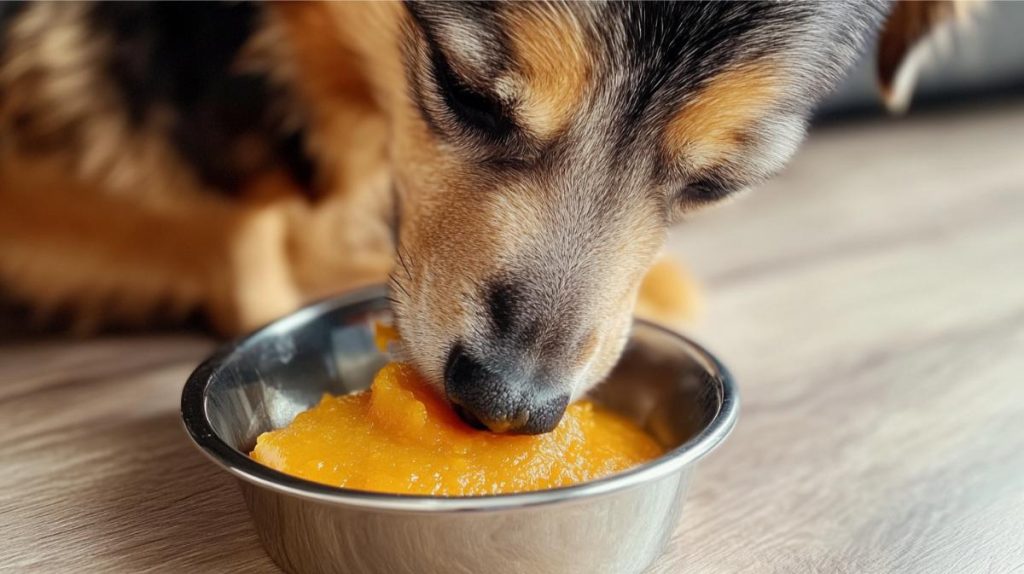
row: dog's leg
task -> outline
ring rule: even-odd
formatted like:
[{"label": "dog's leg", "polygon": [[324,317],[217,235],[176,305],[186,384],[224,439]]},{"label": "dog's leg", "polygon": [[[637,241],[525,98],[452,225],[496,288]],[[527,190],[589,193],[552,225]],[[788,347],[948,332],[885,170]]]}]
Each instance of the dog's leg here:
[{"label": "dog's leg", "polygon": [[312,205],[304,204],[290,211],[290,252],[295,280],[306,299],[320,298],[365,285],[385,282],[394,263],[394,250],[385,202],[388,194],[386,190],[374,191],[350,188],[346,193],[339,193],[326,197]]},{"label": "dog's leg", "polygon": [[8,294],[31,305],[44,316],[54,311],[70,311],[77,331],[89,331],[106,323],[143,324],[156,317],[175,322],[194,310],[204,310],[221,333],[232,334],[258,325],[297,307],[302,301],[291,279],[286,242],[286,207],[281,202],[239,203],[195,195],[153,202],[101,193],[74,181],[63,181],[51,174],[25,181],[30,170],[22,169],[14,181],[9,170],[0,170],[0,283]]},{"label": "dog's leg", "polygon": [[259,208],[247,208],[234,215],[228,223],[229,229],[224,239],[225,267],[221,269],[211,269],[209,273],[211,293],[206,305],[211,320],[220,333],[237,334],[257,327],[296,309],[303,303],[304,299],[294,282],[288,251],[288,226],[287,205],[272,204]]}]

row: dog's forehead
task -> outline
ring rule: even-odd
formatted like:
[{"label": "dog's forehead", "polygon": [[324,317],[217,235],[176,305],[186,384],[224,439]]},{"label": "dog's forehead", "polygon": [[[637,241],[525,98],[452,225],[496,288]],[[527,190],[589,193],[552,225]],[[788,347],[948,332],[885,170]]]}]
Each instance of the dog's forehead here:
[{"label": "dog's forehead", "polygon": [[748,63],[765,63],[786,72],[793,101],[812,102],[834,82],[843,65],[855,55],[858,37],[883,12],[881,1],[837,0],[823,3],[736,2],[413,2],[408,5],[412,16],[462,72],[475,79],[499,81],[511,72],[526,76],[527,84],[541,83],[540,90],[571,92],[576,101],[564,102],[568,94],[540,98],[554,100],[555,108],[587,103],[578,92],[589,91],[627,114],[627,120],[636,120],[651,111],[669,113],[687,97],[723,72]]},{"label": "dog's forehead", "polygon": [[[624,85],[636,87],[642,100],[644,88],[684,88],[697,83],[736,59],[755,59],[798,43],[800,34],[820,35],[830,27],[838,26],[858,9],[856,2],[840,1],[824,3],[718,2],[409,2],[409,13],[451,57],[481,73],[495,74],[523,64],[522,59],[533,54],[516,49],[516,43],[569,40],[572,31],[582,35],[571,43],[545,46],[556,48],[556,57],[573,50],[583,50],[587,59],[608,68],[627,70],[633,79],[647,80],[641,84],[633,82]],[[610,74],[596,79],[611,79]]]},{"label": "dog's forehead", "polygon": [[[824,3],[716,2],[431,3],[410,5],[411,14],[464,74],[490,83],[516,103],[518,118],[526,130],[544,141],[553,140],[575,148],[560,156],[577,163],[582,156],[620,159],[605,165],[632,164],[638,177],[648,177],[656,161],[670,166],[669,177],[715,182],[713,187],[736,189],[761,180],[778,169],[798,143],[811,105],[837,80],[840,70],[855,56],[859,38],[882,13],[880,4],[838,0]],[[657,154],[637,154],[655,145]],[[577,138],[559,137],[574,128]],[[652,158],[643,167],[638,157]]]},{"label": "dog's forehead", "polygon": [[507,46],[508,42],[498,5],[490,2],[406,2],[411,17],[428,36],[432,42],[441,47],[454,64],[461,67],[463,72],[470,71],[481,76],[507,68],[509,57]]}]

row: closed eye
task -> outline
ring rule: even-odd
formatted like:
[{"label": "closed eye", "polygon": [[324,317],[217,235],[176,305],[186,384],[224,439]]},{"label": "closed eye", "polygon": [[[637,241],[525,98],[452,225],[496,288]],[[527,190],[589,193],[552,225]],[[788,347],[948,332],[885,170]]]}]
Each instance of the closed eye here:
[{"label": "closed eye", "polygon": [[513,134],[516,126],[509,114],[507,107],[501,100],[475,89],[457,75],[441,52],[435,48],[432,52],[432,65],[437,88],[444,103],[462,125],[497,141],[503,141]]},{"label": "closed eye", "polygon": [[685,206],[698,206],[717,202],[730,195],[742,186],[716,177],[706,176],[696,178],[688,183],[678,195],[678,201]]}]

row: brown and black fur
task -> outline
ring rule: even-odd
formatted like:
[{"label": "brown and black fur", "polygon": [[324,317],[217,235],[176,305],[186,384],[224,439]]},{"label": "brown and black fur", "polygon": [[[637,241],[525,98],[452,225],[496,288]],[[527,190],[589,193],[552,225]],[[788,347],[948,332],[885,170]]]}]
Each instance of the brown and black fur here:
[{"label": "brown and black fur", "polygon": [[[538,432],[552,428],[566,405],[604,377],[622,350],[642,277],[656,259],[669,226],[696,208],[719,201],[776,173],[795,150],[815,102],[833,86],[888,13],[923,9],[853,1],[812,3],[529,3],[47,4],[3,5],[0,65],[0,277],[7,291],[44,309],[68,305],[78,310],[85,325],[202,308],[222,331],[246,330],[320,295],[391,277],[396,318],[410,360],[468,417],[499,431]],[[913,44],[894,42],[895,51],[909,52]]]}]

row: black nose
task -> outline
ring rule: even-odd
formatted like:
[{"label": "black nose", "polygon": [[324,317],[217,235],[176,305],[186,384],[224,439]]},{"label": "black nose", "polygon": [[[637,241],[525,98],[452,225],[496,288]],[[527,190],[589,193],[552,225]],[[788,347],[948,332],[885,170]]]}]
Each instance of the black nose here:
[{"label": "black nose", "polygon": [[460,345],[455,345],[449,355],[445,371],[445,389],[448,398],[461,418],[476,428],[484,426],[495,432],[522,434],[539,434],[553,430],[562,418],[570,395],[554,389],[550,385],[503,374],[500,369],[489,368],[472,356]]}]

